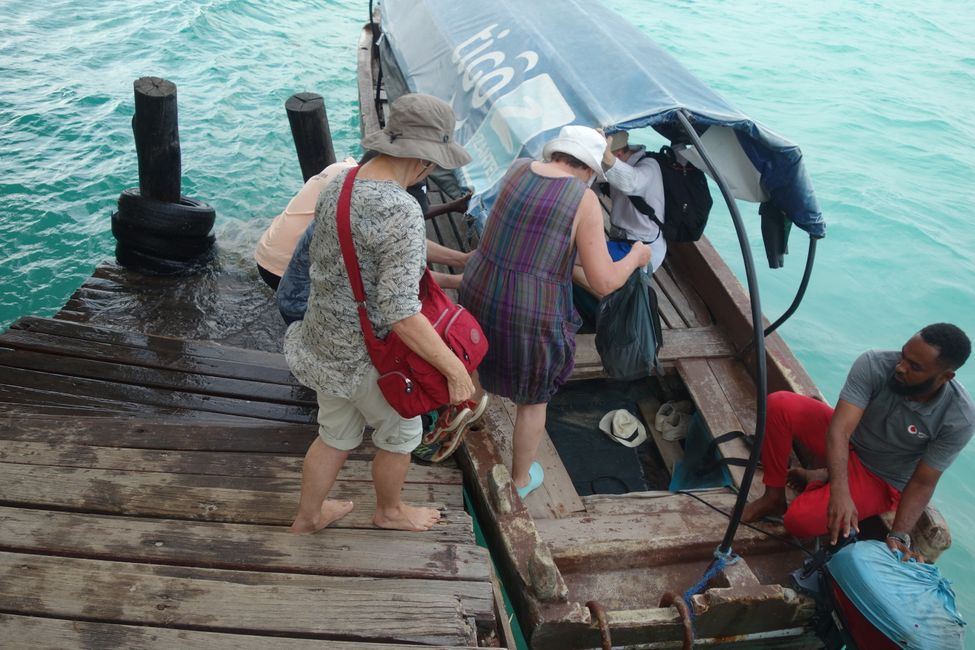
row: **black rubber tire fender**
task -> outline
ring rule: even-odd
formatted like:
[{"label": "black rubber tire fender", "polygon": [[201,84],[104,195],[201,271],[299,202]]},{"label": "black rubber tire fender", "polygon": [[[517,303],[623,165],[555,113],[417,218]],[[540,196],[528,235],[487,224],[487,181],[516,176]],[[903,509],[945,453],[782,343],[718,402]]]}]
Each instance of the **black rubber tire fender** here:
[{"label": "black rubber tire fender", "polygon": [[151,275],[188,275],[202,272],[213,258],[212,251],[194,260],[186,260],[182,261],[170,260],[147,253],[141,252],[122,243],[117,241],[115,251],[117,263],[129,269]]},{"label": "black rubber tire fender", "polygon": [[180,203],[170,203],[143,197],[138,189],[125,189],[120,195],[118,201],[118,212],[120,221],[139,226],[142,230],[158,235],[188,237],[205,237],[213,227],[215,220],[215,209],[207,203],[181,195]]},{"label": "black rubber tire fender", "polygon": [[206,254],[212,247],[215,241],[215,236],[211,234],[201,237],[162,236],[145,230],[140,226],[120,220],[118,212],[111,215],[111,229],[115,239],[130,248],[170,260],[190,260]]}]

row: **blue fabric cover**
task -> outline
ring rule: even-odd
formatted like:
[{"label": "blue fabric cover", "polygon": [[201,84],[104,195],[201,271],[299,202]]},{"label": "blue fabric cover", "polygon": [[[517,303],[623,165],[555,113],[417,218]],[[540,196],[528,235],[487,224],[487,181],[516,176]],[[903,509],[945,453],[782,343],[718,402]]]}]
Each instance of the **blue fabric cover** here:
[{"label": "blue fabric cover", "polygon": [[543,144],[555,136],[562,125],[579,124],[616,130],[675,123],[679,109],[690,111],[694,124],[732,128],[740,148],[723,159],[729,164],[752,164],[749,174],[759,174],[762,191],[797,225],[815,237],[825,236],[825,225],[798,147],[737,110],[622,17],[593,0],[496,0],[476,3],[451,0],[386,0],[381,4],[383,33],[411,91],[435,95],[451,103],[458,118],[456,136],[475,159],[461,171],[462,181],[476,189],[469,211],[483,224],[506,168],[518,157],[540,158]]},{"label": "blue fabric cover", "polygon": [[283,319],[289,325],[294,322],[303,319],[307,307],[311,284],[310,275],[310,246],[315,229],[314,219],[309,225],[297,245],[285,273],[282,277],[275,295],[276,302]]},{"label": "blue fabric cover", "polygon": [[910,561],[902,563],[899,552],[891,551],[883,542],[868,540],[846,546],[834,555],[827,565],[833,579],[853,604],[878,630],[903,647],[913,650],[946,650],[963,647],[965,623],[956,608],[955,595],[948,580],[942,577],[937,566]]}]

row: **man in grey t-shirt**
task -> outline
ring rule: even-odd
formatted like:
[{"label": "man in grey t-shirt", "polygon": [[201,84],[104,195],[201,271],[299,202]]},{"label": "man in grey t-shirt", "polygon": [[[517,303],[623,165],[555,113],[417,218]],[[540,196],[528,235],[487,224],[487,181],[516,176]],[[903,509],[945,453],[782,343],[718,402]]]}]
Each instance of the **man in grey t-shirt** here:
[{"label": "man in grey t-shirt", "polygon": [[[868,351],[858,358],[851,369],[835,410],[820,401],[785,391],[769,395],[768,419],[762,453],[766,494],[746,506],[742,521],[753,521],[767,515],[784,514],[785,528],[798,537],[810,537],[829,533],[832,542],[858,528],[859,520],[884,512],[897,510],[887,543],[890,548],[901,550],[905,559],[913,556],[909,535],[933,495],[937,481],[975,433],[975,402],[955,377],[955,371],[965,363],[972,349],[968,337],[955,325],[940,323],[924,327],[898,351]],[[786,469],[793,440],[798,440],[815,456],[825,461],[825,470]],[[785,487],[787,477],[806,488],[786,509]]]}]

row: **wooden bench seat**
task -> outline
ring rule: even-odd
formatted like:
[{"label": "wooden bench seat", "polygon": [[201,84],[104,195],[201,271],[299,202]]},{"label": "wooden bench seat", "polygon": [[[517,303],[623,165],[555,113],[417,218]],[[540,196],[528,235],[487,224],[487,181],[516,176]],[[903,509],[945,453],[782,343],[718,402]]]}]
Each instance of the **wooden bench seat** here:
[{"label": "wooden bench seat", "polygon": [[[708,429],[715,438],[731,431],[742,431],[749,436],[754,435],[755,421],[755,385],[742,364],[731,358],[715,359],[679,359],[675,365]],[[743,438],[737,438],[719,444],[718,449],[723,458],[748,459],[752,450]],[[740,488],[744,472],[744,467],[728,466],[735,488]],[[759,496],[755,492],[755,486],[761,493],[760,472],[756,472],[751,491],[753,498]]]},{"label": "wooden bench seat", "polygon": [[[672,366],[677,360],[687,358],[720,358],[732,356],[735,352],[730,343],[720,330],[713,326],[664,330],[663,343],[658,356],[661,363],[665,368]],[[595,334],[576,334],[576,345],[575,367],[570,380],[588,379],[607,376],[595,346]]]}]

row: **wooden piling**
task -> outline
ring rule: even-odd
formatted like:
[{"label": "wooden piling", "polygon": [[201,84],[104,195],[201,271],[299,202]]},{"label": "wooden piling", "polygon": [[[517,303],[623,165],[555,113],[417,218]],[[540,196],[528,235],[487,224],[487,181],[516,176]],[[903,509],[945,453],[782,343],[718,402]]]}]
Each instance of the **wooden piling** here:
[{"label": "wooden piling", "polygon": [[303,92],[291,96],[285,104],[303,176],[305,181],[336,161],[323,98],[315,93]]},{"label": "wooden piling", "polygon": [[169,203],[179,203],[181,194],[181,155],[178,130],[176,85],[170,81],[156,77],[142,77],[134,82],[135,108],[132,124],[138,159],[140,191],[142,196]]}]

